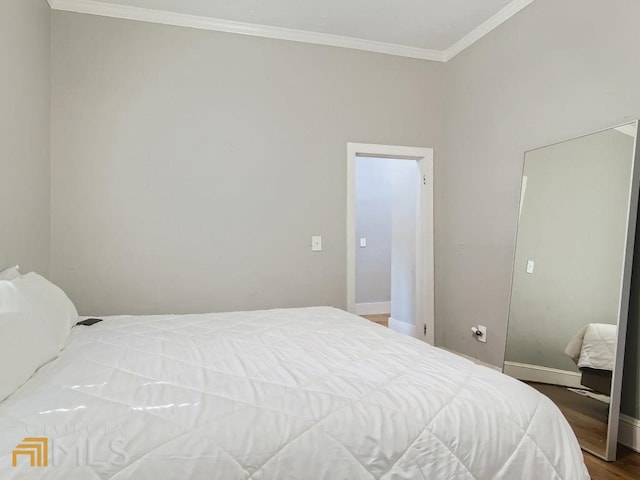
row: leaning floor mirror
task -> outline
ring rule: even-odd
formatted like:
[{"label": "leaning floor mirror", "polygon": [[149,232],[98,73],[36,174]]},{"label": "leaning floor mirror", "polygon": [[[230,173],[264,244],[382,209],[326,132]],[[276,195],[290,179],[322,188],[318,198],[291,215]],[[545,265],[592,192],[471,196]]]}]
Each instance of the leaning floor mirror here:
[{"label": "leaning floor mirror", "polygon": [[638,197],[637,122],[628,124],[525,152],[504,369],[505,373],[527,383],[554,401],[570,423],[583,449],[606,460],[615,460],[616,452],[625,336]]}]

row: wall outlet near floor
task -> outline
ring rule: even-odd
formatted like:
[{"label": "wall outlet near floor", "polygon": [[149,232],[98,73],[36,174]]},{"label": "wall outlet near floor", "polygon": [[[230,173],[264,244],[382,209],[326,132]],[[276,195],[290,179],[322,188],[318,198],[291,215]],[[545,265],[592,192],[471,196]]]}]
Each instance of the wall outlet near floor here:
[{"label": "wall outlet near floor", "polygon": [[472,331],[477,341],[482,343],[486,343],[487,341],[487,327],[485,326],[479,325],[476,327],[472,327]]}]

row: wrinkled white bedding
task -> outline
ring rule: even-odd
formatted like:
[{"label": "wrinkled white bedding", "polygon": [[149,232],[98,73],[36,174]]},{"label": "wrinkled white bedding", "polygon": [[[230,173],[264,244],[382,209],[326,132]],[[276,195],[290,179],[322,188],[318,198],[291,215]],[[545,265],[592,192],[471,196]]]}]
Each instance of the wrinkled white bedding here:
[{"label": "wrinkled white bedding", "polygon": [[[589,478],[574,433],[553,403],[529,387],[513,379],[360,318],[332,308],[314,308],[176,316],[113,316],[91,327],[74,327],[69,343],[59,358],[40,369],[33,378],[0,406],[0,478],[93,479],[250,479],[402,479],[581,480]],[[11,468],[11,450],[25,437],[49,437],[49,467],[28,467],[28,458],[19,457],[18,467]]]},{"label": "wrinkled white bedding", "polygon": [[588,324],[575,334],[568,344],[565,350],[565,354],[572,358],[579,368],[589,367],[589,368],[612,371],[614,362],[615,350],[617,342],[617,326],[608,324]]}]

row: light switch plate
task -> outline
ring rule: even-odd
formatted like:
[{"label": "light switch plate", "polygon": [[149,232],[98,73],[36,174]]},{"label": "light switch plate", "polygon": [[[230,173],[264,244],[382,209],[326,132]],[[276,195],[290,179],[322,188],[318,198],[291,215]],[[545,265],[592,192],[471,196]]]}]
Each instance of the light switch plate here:
[{"label": "light switch plate", "polygon": [[312,248],[312,251],[317,252],[322,251],[322,237],[320,236],[312,236],[312,240],[311,244]]},{"label": "light switch plate", "polygon": [[363,248],[367,246],[367,239],[365,237],[361,237],[363,238],[360,238],[360,247]]},{"label": "light switch plate", "polygon": [[528,260],[527,264],[526,271],[528,274],[533,274],[534,272],[535,266],[535,262],[532,260]]}]

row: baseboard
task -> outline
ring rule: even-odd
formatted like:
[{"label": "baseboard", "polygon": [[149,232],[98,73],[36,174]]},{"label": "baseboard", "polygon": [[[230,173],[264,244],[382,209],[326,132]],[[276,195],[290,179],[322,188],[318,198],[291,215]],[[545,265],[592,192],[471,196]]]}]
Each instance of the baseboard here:
[{"label": "baseboard", "polygon": [[388,328],[389,328],[401,334],[410,336],[415,337],[416,335],[416,329],[415,325],[411,324],[389,317]]},{"label": "baseboard", "polygon": [[462,357],[467,359],[479,365],[484,366],[491,369],[495,371],[502,372],[501,368],[478,359],[447,348],[439,346],[441,347],[436,347],[441,349]]},{"label": "baseboard", "polygon": [[391,302],[375,302],[373,303],[357,303],[355,307],[356,307],[356,315],[368,315],[385,314],[389,314],[391,310]]},{"label": "baseboard", "polygon": [[634,418],[620,413],[618,435],[618,442],[626,446],[635,451],[640,453],[640,420]]},{"label": "baseboard", "polygon": [[505,374],[520,380],[564,386],[574,388],[586,388],[580,384],[581,377],[580,373],[540,366],[507,361],[506,360],[504,370]]}]

